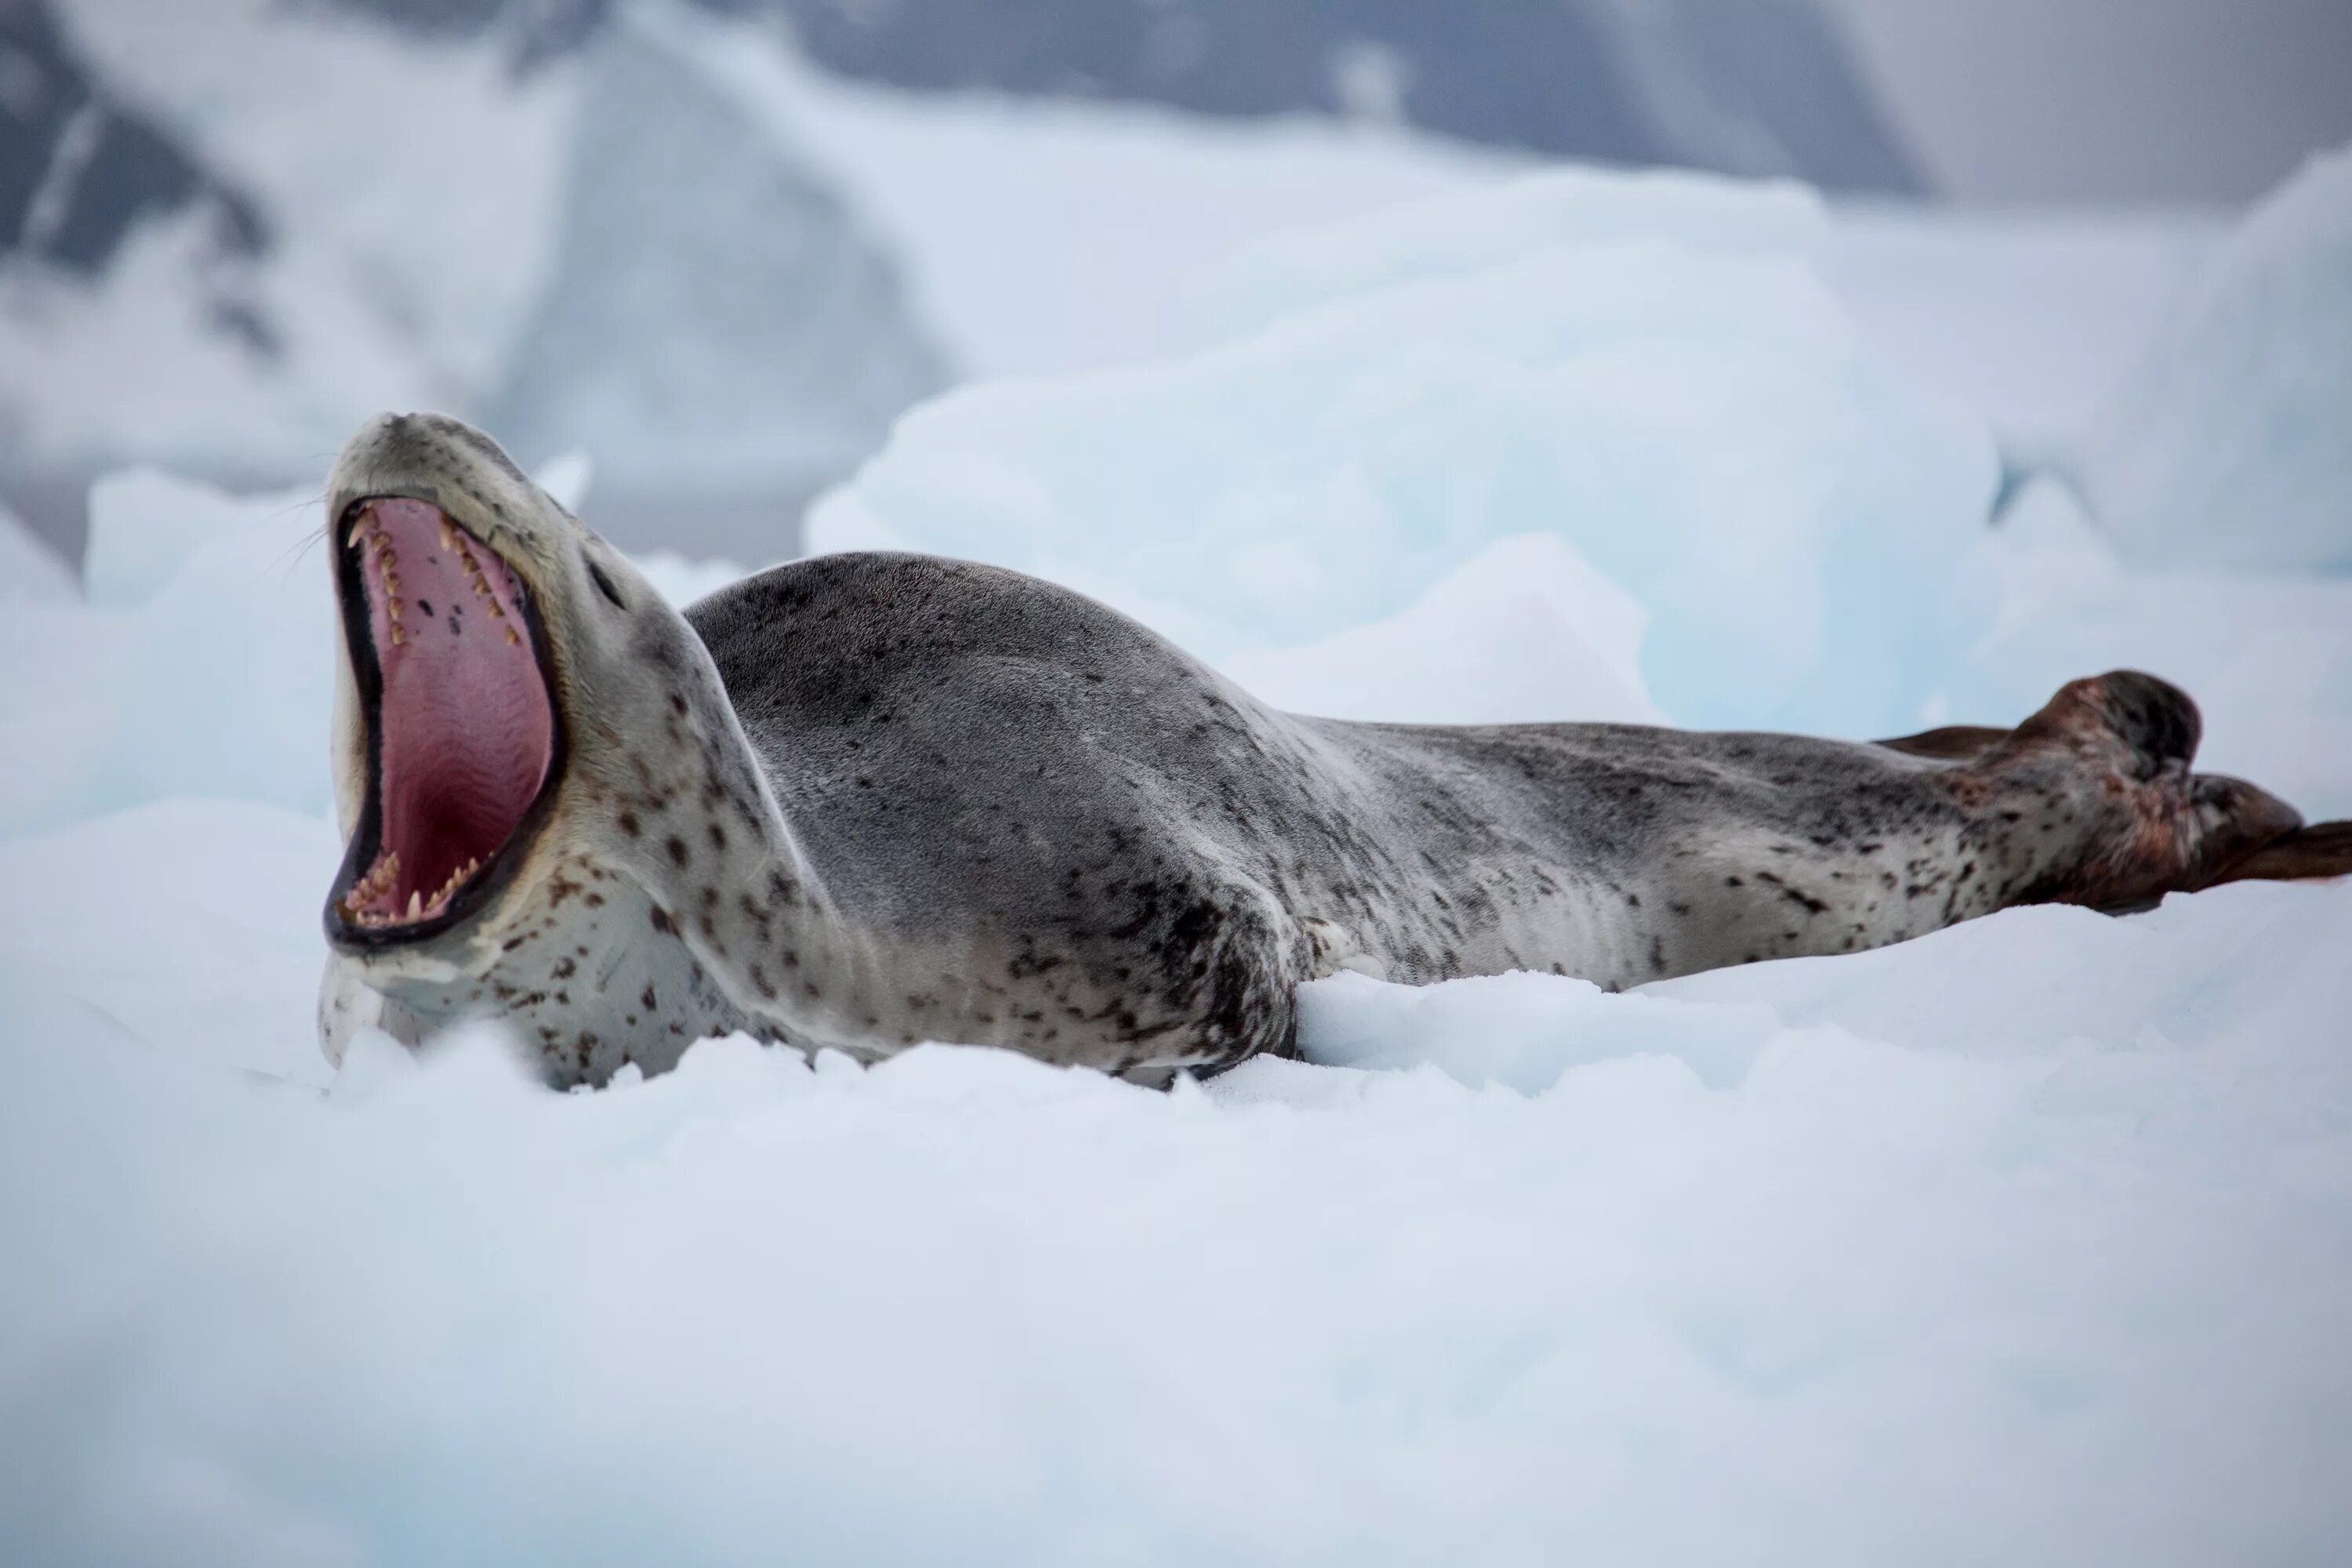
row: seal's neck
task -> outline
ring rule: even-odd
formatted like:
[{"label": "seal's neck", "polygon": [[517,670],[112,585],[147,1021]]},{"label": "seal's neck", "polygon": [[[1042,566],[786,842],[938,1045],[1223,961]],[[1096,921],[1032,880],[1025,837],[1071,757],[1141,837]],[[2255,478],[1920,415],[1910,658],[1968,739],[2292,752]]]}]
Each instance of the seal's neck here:
[{"label": "seal's neck", "polygon": [[866,962],[793,831],[708,652],[684,616],[662,604],[636,615],[625,657],[579,669],[573,710],[580,718],[578,796],[565,814],[567,838],[624,875],[644,897],[646,940],[675,939],[688,953],[692,973],[752,1032],[802,1045],[847,1047],[859,1037]]}]

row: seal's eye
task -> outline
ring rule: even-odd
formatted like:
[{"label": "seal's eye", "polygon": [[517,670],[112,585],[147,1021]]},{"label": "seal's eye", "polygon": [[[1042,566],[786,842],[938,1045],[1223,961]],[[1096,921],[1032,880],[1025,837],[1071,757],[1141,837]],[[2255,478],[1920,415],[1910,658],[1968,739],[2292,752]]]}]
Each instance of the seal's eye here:
[{"label": "seal's eye", "polygon": [[588,565],[588,570],[595,585],[616,608],[626,609],[626,605],[616,588],[600,566],[592,561]]}]

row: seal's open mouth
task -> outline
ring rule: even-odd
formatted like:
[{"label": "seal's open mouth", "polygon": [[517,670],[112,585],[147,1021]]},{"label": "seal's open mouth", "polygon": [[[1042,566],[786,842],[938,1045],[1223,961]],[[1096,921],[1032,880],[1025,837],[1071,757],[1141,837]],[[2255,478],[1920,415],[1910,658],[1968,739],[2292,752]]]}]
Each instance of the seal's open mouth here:
[{"label": "seal's open mouth", "polygon": [[526,585],[509,563],[436,507],[420,500],[383,497],[357,501],[340,518],[339,582],[345,629],[367,731],[368,795],[327,912],[331,937],[346,943],[411,940],[439,931],[469,914],[511,871],[552,790],[562,738],[543,663],[543,639]]}]

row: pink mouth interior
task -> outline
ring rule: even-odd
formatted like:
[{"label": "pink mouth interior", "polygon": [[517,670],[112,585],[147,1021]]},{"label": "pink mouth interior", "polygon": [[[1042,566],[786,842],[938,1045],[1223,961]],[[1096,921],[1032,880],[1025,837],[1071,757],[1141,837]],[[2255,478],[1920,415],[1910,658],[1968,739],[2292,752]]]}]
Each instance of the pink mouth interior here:
[{"label": "pink mouth interior", "polygon": [[403,924],[436,916],[514,834],[546,778],[553,751],[551,702],[520,607],[521,586],[506,562],[427,502],[390,499],[369,501],[348,528],[345,547],[361,552],[368,626],[382,679],[375,722],[379,743],[378,858],[341,902],[347,919],[373,927]]}]

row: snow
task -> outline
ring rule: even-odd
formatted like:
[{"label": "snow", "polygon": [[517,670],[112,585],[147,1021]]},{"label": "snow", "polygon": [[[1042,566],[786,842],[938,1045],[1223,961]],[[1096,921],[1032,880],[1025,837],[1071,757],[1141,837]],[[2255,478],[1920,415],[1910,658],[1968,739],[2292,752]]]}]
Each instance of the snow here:
[{"label": "snow", "polygon": [[2083,459],[2081,476],[2095,511],[2126,557],[2147,564],[2352,571],[2352,146],[2317,156],[2257,206],[2228,241],[2102,416]]},{"label": "snow", "polygon": [[[1331,1066],[1266,1061],[1166,1097],[989,1052],[930,1047],[869,1071],[714,1041],[666,1078],[572,1098],[528,1088],[487,1041],[456,1043],[419,1068],[372,1038],[330,1096],[212,1071],[187,1051],[130,1044],[11,986],[12,1091],[0,1104],[0,1236],[20,1283],[0,1294],[0,1387],[10,1391],[0,1500],[25,1561],[439,1561],[475,1553],[573,1562],[767,1560],[781,1541],[818,1561],[1887,1561],[1932,1530],[1941,1553],[2034,1562],[2318,1561],[2346,1524],[2342,1286],[2352,1259],[2352,1086],[2337,1037],[2352,909],[2340,889],[2227,889],[2127,922],[2060,910],[2002,917],[1868,958],[1759,966],[1701,996],[1602,996],[1579,983],[1529,975],[1401,992],[1351,975],[1308,990],[1308,1047]],[[2060,1005],[2053,1020],[2011,1009],[2023,985]]]},{"label": "snow", "polygon": [[[313,490],[244,497],[149,469],[103,482],[79,590],[0,535],[0,1556],[30,1563],[844,1562],[2323,1562],[2351,1528],[2352,1367],[2341,1311],[2352,1271],[2352,886],[2229,886],[2121,921],[2062,908],[2013,910],[1873,954],[1751,965],[1611,996],[1580,981],[1521,973],[1413,990],[1344,974],[1302,993],[1303,1050],[1162,1095],[989,1051],[929,1047],[874,1068],[707,1041],[673,1073],[569,1097],[528,1085],[488,1032],[445,1040],[421,1060],[366,1035],[334,1072],[312,1041],[319,906],[339,855],[325,768],[331,618]],[[2352,584],[2338,576],[2148,569],[2115,547],[2063,478],[2032,479],[1991,526],[1992,421],[1871,348],[1819,274],[1840,255],[1833,225],[1794,192],[1579,177],[1491,196],[1484,226],[1367,223],[1218,268],[1186,300],[1244,301],[1181,356],[953,394],[912,414],[820,529],[1010,559],[1136,607],[1271,700],[1335,713],[1424,721],[1602,717],[1880,732],[1936,721],[2014,722],[2067,677],[2139,663],[2187,683],[2207,709],[2207,756],[2324,815],[2352,815]],[[646,566],[681,602],[739,570],[668,556]],[[542,471],[594,521],[585,460]]]}]

